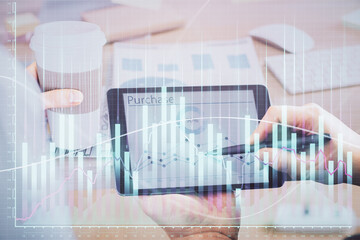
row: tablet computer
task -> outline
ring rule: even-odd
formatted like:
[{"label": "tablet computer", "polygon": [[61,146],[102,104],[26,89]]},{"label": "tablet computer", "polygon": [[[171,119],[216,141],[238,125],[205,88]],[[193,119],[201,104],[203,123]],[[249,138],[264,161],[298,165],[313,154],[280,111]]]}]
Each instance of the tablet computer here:
[{"label": "tablet computer", "polygon": [[276,187],[281,186],[284,182],[277,173],[268,164],[264,164],[251,153],[226,156],[209,153],[216,149],[234,145],[244,144],[246,139],[255,129],[269,107],[270,103],[268,92],[264,85],[249,85],[237,86],[195,86],[173,87],[127,88],[111,89],[107,92],[109,115],[117,190],[122,195],[141,195],[175,193],[185,193],[232,190],[238,188],[246,189]]}]

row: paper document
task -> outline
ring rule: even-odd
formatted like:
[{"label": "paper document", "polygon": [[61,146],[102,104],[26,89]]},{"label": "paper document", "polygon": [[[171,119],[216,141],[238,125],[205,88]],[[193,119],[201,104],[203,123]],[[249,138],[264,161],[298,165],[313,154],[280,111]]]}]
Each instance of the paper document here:
[{"label": "paper document", "polygon": [[232,85],[263,84],[264,80],[251,38],[246,38],[232,41],[197,43],[154,45],[145,45],[122,43],[114,43],[114,64],[112,81],[109,85],[110,88],[123,87],[142,87],[161,86],[165,85],[172,86],[182,86],[189,85],[193,86],[208,85]]},{"label": "paper document", "polygon": [[[109,78],[104,91],[103,103],[101,109],[101,124],[100,128],[103,136],[103,140],[110,139],[108,112],[106,100],[106,91],[111,88],[134,88],[164,86],[198,86],[221,85],[237,85],[264,84],[264,80],[255,50],[251,38],[246,38],[233,41],[226,41],[216,42],[154,45],[145,45],[125,43],[114,43],[113,77]],[[96,148],[84,150],[84,157],[92,157],[96,156]],[[109,153],[103,153],[104,156]]]}]

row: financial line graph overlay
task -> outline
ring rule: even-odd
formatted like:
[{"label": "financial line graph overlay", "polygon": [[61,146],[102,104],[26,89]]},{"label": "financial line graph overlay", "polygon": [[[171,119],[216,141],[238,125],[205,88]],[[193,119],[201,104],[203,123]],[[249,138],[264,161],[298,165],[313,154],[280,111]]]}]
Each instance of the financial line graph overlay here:
[{"label": "financial line graph overlay", "polygon": [[[348,159],[346,164],[343,160],[339,160],[336,168],[334,168],[334,161],[329,161],[327,165],[327,160],[324,152],[320,149],[315,158],[315,149],[310,147],[310,160],[306,160],[301,153],[301,157],[297,157],[295,149],[285,147],[281,147],[277,153],[272,162],[264,162],[260,157],[255,155],[254,158],[264,165],[273,164],[280,155],[282,151],[290,151],[293,157],[298,161],[302,163],[308,163],[306,162],[314,163],[322,157],[325,161],[325,168],[329,174],[329,175],[333,175],[336,171],[344,171],[346,176],[349,178],[352,178],[352,158],[351,153],[348,153]],[[74,178],[75,173],[78,173],[78,175],[84,175],[89,183],[91,181],[91,185],[95,185],[97,181],[98,177],[98,172],[93,179],[91,172],[85,172],[84,168],[79,167],[74,169],[68,177],[64,178],[65,179],[59,186],[56,191],[52,192],[41,199],[41,201],[37,201],[36,204],[32,203],[32,208],[29,214],[18,217],[16,220],[20,222],[24,222],[32,218],[37,211],[41,206],[46,205],[46,201],[54,198],[61,193],[61,192],[66,186],[64,185]],[[245,157],[245,158],[236,157],[236,159],[243,162],[247,164],[255,164],[255,161],[245,161],[249,158]],[[223,157],[221,165],[226,169],[227,166],[226,161],[226,157]],[[126,136],[126,135],[117,135],[114,139],[119,139]],[[23,151],[23,159],[26,159],[27,150]],[[136,180],[133,176],[131,172],[129,172],[129,176],[133,178],[132,181]],[[101,138],[98,139],[98,144],[101,145]],[[106,148],[110,151],[110,145],[108,144]],[[277,134],[275,128],[273,134],[275,135]],[[305,175],[305,171],[302,171],[301,175]],[[34,177],[32,177],[29,179],[36,181]],[[30,186],[36,186],[36,184],[31,183]],[[124,164],[123,158],[119,160]],[[101,166],[100,162],[97,159],[97,163]],[[310,171],[315,169],[310,166]],[[108,174],[106,178],[110,178],[110,174]],[[26,144],[24,144],[23,148],[26,149]],[[198,161],[195,161],[194,164],[198,164]],[[31,173],[38,173],[32,170]],[[24,165],[28,164],[25,160]],[[99,159],[102,159],[102,156],[99,156]],[[108,164],[112,161],[106,163],[106,165],[110,165]],[[194,146],[195,151],[197,146]],[[199,152],[195,153],[199,155]],[[345,169],[342,168],[343,165]],[[37,194],[32,194],[35,196]],[[41,172],[43,173],[43,169]]]},{"label": "financial line graph overlay", "polygon": [[[325,170],[331,175],[335,174],[336,171],[340,168],[340,164],[344,165],[344,174],[352,179],[352,175],[347,172],[351,170],[351,166],[347,167],[347,163],[341,159],[339,160],[335,169],[329,169],[329,165],[334,163],[327,163],[327,158],[324,152],[320,149],[316,155],[315,159],[304,160],[297,156],[296,149],[291,148],[283,146],[278,150],[283,150],[291,152],[295,156],[296,160],[302,162],[302,163],[315,162],[319,161],[319,158],[322,157],[324,158]],[[154,164],[152,160],[145,165],[147,159],[142,155],[137,164],[134,171],[139,171],[144,168],[152,164]],[[272,165],[272,162],[278,160],[282,151],[277,151],[276,155],[274,158],[274,160],[267,163],[262,160],[259,155],[253,155],[261,164],[266,165]],[[161,158],[161,163],[156,164],[165,167],[172,163],[171,159],[171,155],[170,157]],[[231,156],[234,158],[244,163],[248,164],[252,164],[256,161],[248,161],[247,163],[245,159],[248,159],[248,155],[251,153],[246,153],[245,157]],[[221,158],[222,166],[226,169],[226,162],[225,164],[226,159],[230,158],[230,156]],[[205,153],[205,155],[210,156],[215,160],[219,160],[218,156],[214,155],[210,153]],[[184,159],[186,160],[178,159],[175,161],[181,161],[189,163],[189,158]],[[351,165],[351,158],[352,160],[351,153],[348,156],[348,161]],[[150,132],[149,137],[148,143],[150,143],[151,139],[152,132]],[[200,160],[195,160],[193,164],[196,165]],[[185,137],[185,141],[189,143],[189,139]],[[191,146],[197,151],[196,145]],[[225,139],[234,144],[234,142],[226,138]],[[114,159],[123,161],[121,158],[117,159]],[[296,143],[296,134],[294,140]],[[120,136],[116,136],[116,138],[120,138]],[[126,170],[130,172],[130,170],[125,168]],[[161,154],[159,151],[157,154]],[[177,155],[173,156],[177,158]],[[166,160],[170,160],[166,162]]]},{"label": "financial line graph overlay", "polygon": [[[296,167],[296,165],[300,165],[300,174],[301,180],[305,180],[309,179],[306,177],[308,170],[306,164],[310,162],[310,176],[310,180],[316,180],[315,177],[316,174],[315,163],[320,161],[320,159],[323,159],[323,165],[325,170],[329,175],[329,184],[333,183],[332,177],[338,170],[339,180],[344,173],[347,178],[347,182],[351,184],[352,178],[352,157],[351,153],[348,153],[347,158],[347,163],[340,159],[337,163],[336,167],[334,169],[335,162],[328,159],[323,150],[320,149],[315,157],[315,148],[312,146],[310,146],[310,159],[306,159],[305,153],[300,153],[300,157],[296,152],[295,148],[283,147],[279,149],[275,149],[276,154],[272,157],[273,161],[269,161],[266,159],[261,159],[259,155],[254,154],[254,160],[249,160],[248,156],[252,153],[248,153],[244,156],[228,156],[220,158],[222,167],[227,171],[227,159],[235,159],[244,163],[247,165],[255,164],[257,163],[265,166],[270,165],[274,165],[278,160],[281,156],[282,152],[289,152],[291,156],[287,156],[292,158],[292,168]],[[133,173],[136,173],[136,177],[136,182],[140,171],[145,167],[156,163],[151,159],[149,159],[147,164],[144,167],[135,169],[131,172],[128,167],[129,166],[128,159],[129,154],[127,152],[125,162],[121,158],[115,159],[122,162],[124,169],[129,173],[127,174],[128,178],[124,178],[125,184],[130,184],[129,183]],[[171,164],[175,162],[181,161],[187,164],[195,166],[201,164],[199,159],[190,163],[188,157],[186,160],[178,159],[174,161],[169,161],[166,163],[158,163],[156,164],[164,168]],[[219,162],[219,158],[216,156],[208,156],[215,161]],[[253,175],[260,174],[256,170]],[[299,173],[293,173],[294,176]],[[135,183],[133,184],[137,186],[139,184]],[[203,156],[201,152],[199,156]],[[134,181],[135,177],[131,179]],[[130,189],[130,186],[126,187]],[[345,182],[343,180],[340,182]],[[241,169],[244,171],[244,168]]]},{"label": "financial line graph overlay", "polygon": [[[322,170],[332,176],[338,171],[342,173],[337,177],[342,178],[343,172],[348,178],[349,183],[352,177],[352,152],[347,153],[347,164],[343,159],[342,144],[343,146],[342,135],[337,139],[338,143],[338,161],[334,169],[334,162],[327,158],[324,151],[324,143],[323,120],[320,116],[319,123],[319,140],[317,153],[315,156],[315,144],[311,144],[308,147],[310,155],[307,160],[306,158],[302,159],[301,153],[296,153],[296,145],[297,137],[295,133],[291,134],[292,147],[281,146],[286,140],[286,123],[282,124],[285,131],[282,131],[282,140],[277,141],[277,124],[273,125],[272,133],[274,142],[273,148],[292,152],[292,170],[291,174],[295,177],[296,171],[296,161],[304,163],[310,163],[310,179],[315,181],[315,171]],[[165,168],[175,162],[182,162],[191,166],[196,166],[199,162],[199,158],[194,160],[192,155],[199,155],[204,154],[205,157],[214,161],[221,162],[222,167],[226,170],[226,162],[230,157],[228,156],[224,157],[220,155],[214,155],[210,152],[216,148],[220,149],[222,145],[221,138],[229,143],[234,145],[234,142],[226,136],[224,138],[221,133],[217,133],[217,144],[210,144],[213,140],[213,124],[208,124],[207,129],[211,129],[208,134],[207,139],[207,145],[211,145],[208,152],[200,152],[200,144],[194,143],[194,135],[190,134],[186,135],[180,133],[180,139],[174,144],[178,144],[182,141],[190,145],[187,149],[190,153],[186,156],[180,156],[176,153],[170,155],[165,152],[156,151],[155,155],[159,157],[155,160],[152,156],[151,146],[144,147],[145,150],[136,163],[132,165],[132,172],[137,172],[151,165],[156,165]],[[158,134],[156,129],[164,126],[154,125],[146,130],[151,130],[145,137],[143,142],[148,145],[153,135],[152,141],[156,143]],[[115,159],[120,159],[120,139],[122,135],[120,133],[120,125],[115,125],[115,138],[117,142],[115,146]],[[274,151],[276,155],[272,157],[273,161],[266,163],[258,156],[253,157],[259,161],[252,160],[246,164],[255,164],[259,163],[265,165],[276,163],[280,156],[281,151]],[[236,159],[244,163],[250,153],[249,152],[241,156],[231,156],[232,159]],[[121,162],[130,177],[131,173],[128,168],[129,162]],[[259,142],[255,142],[255,152],[259,150]],[[245,122],[251,121],[249,116],[245,116]],[[319,162],[319,169],[315,169],[315,162]],[[185,119],[182,121],[191,121],[194,119]],[[126,156],[129,156],[129,151]],[[245,133],[247,132],[245,128]]]},{"label": "financial line graph overlay", "polygon": [[[43,205],[47,199],[56,197],[56,195],[60,194],[63,189],[64,189],[64,185],[74,177],[75,173],[79,175],[84,175],[87,181],[94,185],[97,183],[98,178],[101,173],[96,173],[93,177],[90,173],[79,167],[72,170],[69,176],[65,178],[56,191],[49,194],[41,199],[35,206],[32,210],[30,214],[27,216],[16,218],[17,221],[26,221],[32,218],[33,216],[39,208],[39,207]],[[343,164],[345,167],[345,174],[352,178],[352,176],[347,173],[346,163],[340,159],[338,162],[338,166],[333,170],[328,168],[326,162],[326,158],[325,154],[321,151],[319,151],[316,157],[316,159],[312,160],[307,160],[307,161],[297,157],[296,158],[297,161],[301,161],[303,163],[310,162],[314,162],[318,160],[321,153],[325,159],[325,167],[329,174],[332,175],[338,170],[340,164]],[[284,150],[289,151],[296,156],[295,150],[283,146],[280,150]],[[255,158],[261,161],[265,165],[271,164],[271,162],[267,163],[261,160],[259,156],[255,155]],[[107,162],[102,166],[102,170],[110,164],[112,163],[112,160]],[[328,164],[333,167],[333,163],[332,161]],[[276,155],[275,160],[278,157],[281,151]],[[80,160],[82,157],[80,153]],[[254,162],[248,162],[250,164]]]},{"label": "financial line graph overlay", "polygon": [[[59,150],[56,151],[56,148],[52,150],[59,155],[57,156],[52,156],[42,161],[36,161],[31,163],[23,164],[10,168],[0,169],[0,173],[15,171],[20,170],[34,166],[39,165],[63,158],[69,157],[70,151],[59,152]],[[292,128],[297,131],[303,131],[308,134],[320,134],[319,132],[315,131],[308,130],[300,127],[294,127],[294,126],[272,121],[259,120],[266,123],[280,125]],[[138,133],[146,129],[151,129],[155,126],[149,126],[149,127],[137,129],[138,130],[133,131],[120,135],[120,137],[125,137],[129,135]],[[158,126],[175,123],[188,120],[201,119],[205,119],[209,117],[203,118],[191,118],[183,120],[169,121],[162,123],[155,125]],[[232,119],[237,120],[244,119],[244,117],[210,117],[212,119],[215,118],[228,119]],[[87,147],[77,150],[77,154],[82,151],[85,152],[92,147],[92,145]],[[358,145],[348,142],[344,141],[343,143],[345,143],[350,146],[356,148],[360,148]],[[102,141],[100,144],[104,144],[115,139],[115,138],[110,138]],[[339,141],[339,138],[331,136],[331,140]],[[249,119],[252,121],[259,121],[258,119]]]}]

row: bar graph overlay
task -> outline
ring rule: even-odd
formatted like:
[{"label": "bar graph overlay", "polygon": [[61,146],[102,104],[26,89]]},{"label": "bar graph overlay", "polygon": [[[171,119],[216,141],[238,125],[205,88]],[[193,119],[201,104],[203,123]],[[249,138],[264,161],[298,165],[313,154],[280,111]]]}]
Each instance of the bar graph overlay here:
[{"label": "bar graph overlay", "polygon": [[[31,164],[29,156],[29,143],[22,143],[21,154],[21,165],[26,167],[17,172],[16,224],[20,227],[37,226],[41,227],[52,226],[68,226],[72,224],[80,226],[113,214],[112,205],[101,204],[105,195],[109,195],[115,187],[115,182],[119,180],[121,185],[120,194],[124,196],[135,196],[156,190],[156,194],[168,194],[170,188],[177,188],[178,194],[183,189],[196,189],[198,194],[204,195],[227,191],[228,196],[235,193],[238,198],[236,202],[237,212],[241,204],[249,200],[243,200],[244,189],[255,188],[281,187],[285,180],[321,182],[329,185],[329,197],[334,198],[333,184],[342,183],[352,183],[353,152],[344,153],[342,135],[337,136],[337,158],[333,159],[326,155],[324,148],[323,118],[319,117],[319,141],[308,145],[299,150],[298,142],[304,135],[293,133],[288,127],[287,122],[275,123],[271,125],[272,153],[266,152],[260,154],[261,145],[259,134],[255,134],[253,146],[249,140],[251,135],[258,124],[258,118],[255,111],[239,106],[252,104],[252,99],[232,101],[219,101],[217,96],[215,102],[199,102],[184,95],[176,96],[162,88],[160,93],[149,98],[156,103],[138,105],[137,101],[146,101],[145,97],[126,96],[130,104],[127,108],[137,115],[127,115],[127,131],[124,133],[124,126],[120,124],[113,125],[115,136],[110,140],[105,142],[101,134],[97,134],[96,158],[84,160],[84,152],[79,152],[76,156],[67,154],[55,157],[55,143],[48,144],[50,156],[42,155],[38,164]],[[238,144],[245,144],[244,153],[223,155],[221,149]],[[288,159],[287,164],[283,165],[282,159]],[[283,111],[283,118],[286,118],[287,111]],[[306,185],[301,185],[302,193]],[[122,206],[125,213],[127,206]],[[264,211],[259,207],[258,212]],[[118,164],[120,168],[113,167]]]},{"label": "bar graph overlay", "polygon": [[[112,210],[104,206],[93,209],[93,203],[100,201],[103,196],[110,193],[113,186],[113,165],[112,163],[110,142],[102,142],[101,136],[98,135],[97,155],[95,159],[88,159],[84,160],[83,152],[79,152],[76,158],[71,154],[61,157],[54,157],[54,144],[50,142],[50,156],[42,156],[40,160],[40,164],[33,164],[30,168],[25,168],[17,173],[17,192],[18,196],[16,204],[18,209],[16,219],[17,226],[63,226],[70,225],[75,223],[80,225],[89,222],[89,216],[97,218],[110,213]],[[22,165],[29,165],[28,147],[28,143],[22,143]]]}]

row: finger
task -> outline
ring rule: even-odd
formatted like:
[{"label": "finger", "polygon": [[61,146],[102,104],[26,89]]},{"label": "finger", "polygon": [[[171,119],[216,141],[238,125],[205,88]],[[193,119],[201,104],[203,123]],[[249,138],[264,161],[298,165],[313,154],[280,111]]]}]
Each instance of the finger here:
[{"label": "finger", "polygon": [[[295,130],[301,130],[305,131],[305,134],[311,134],[311,131],[318,131],[318,118],[322,112],[320,107],[315,104],[311,103],[300,107],[296,106],[274,106],[270,107],[258,126],[252,134],[250,138],[250,144],[254,144],[255,134],[259,134],[259,140],[260,142],[264,140],[268,134],[272,133],[272,125],[275,123],[284,123],[288,126],[293,126]],[[283,119],[285,114],[286,119]]]},{"label": "finger", "polygon": [[279,122],[281,119],[281,107],[279,106],[271,106],[266,113],[255,130],[250,137],[250,144],[254,144],[255,138],[255,134],[259,134],[259,140],[260,142],[264,140],[268,134],[272,132],[272,126],[274,122]]},{"label": "finger", "polygon": [[36,79],[38,79],[37,70],[37,66],[36,62],[34,62],[27,67],[27,71]]},{"label": "finger", "polygon": [[54,90],[42,93],[44,102],[45,109],[54,108],[65,108],[80,105],[83,100],[83,95],[80,91],[71,89],[57,89],[59,90]]}]

